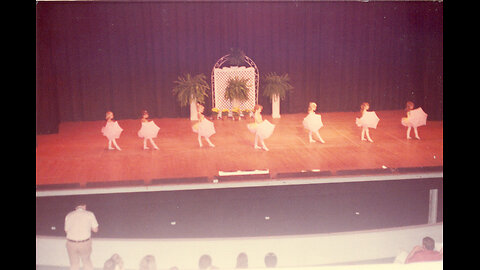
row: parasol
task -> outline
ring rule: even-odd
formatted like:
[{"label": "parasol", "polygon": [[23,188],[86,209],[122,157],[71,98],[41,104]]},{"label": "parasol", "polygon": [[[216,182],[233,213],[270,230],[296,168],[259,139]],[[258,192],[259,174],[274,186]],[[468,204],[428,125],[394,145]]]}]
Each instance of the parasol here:
[{"label": "parasol", "polygon": [[364,112],[362,117],[361,118],[357,118],[356,123],[359,127],[364,126],[368,127],[369,128],[376,128],[379,121],[380,120],[374,111],[368,111]]},{"label": "parasol", "polygon": [[423,111],[421,107],[417,107],[419,108],[410,111],[409,113],[408,120],[414,128],[415,127],[426,125],[427,118],[428,114],[427,114]]}]

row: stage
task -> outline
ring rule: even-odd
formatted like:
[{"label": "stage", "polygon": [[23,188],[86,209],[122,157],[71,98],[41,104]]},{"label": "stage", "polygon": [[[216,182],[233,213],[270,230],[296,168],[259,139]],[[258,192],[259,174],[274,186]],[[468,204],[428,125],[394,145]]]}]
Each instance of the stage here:
[{"label": "stage", "polygon": [[428,121],[426,126],[418,127],[421,140],[414,139],[412,130],[412,139],[406,140],[406,128],[402,126],[400,120],[404,113],[402,110],[376,112],[380,120],[377,129],[370,129],[370,134],[374,142],[360,141],[361,129],[355,125],[356,112],[339,112],[321,113],[324,125],[319,132],[326,143],[309,143],[307,131],[303,128],[302,121],[306,114],[282,114],[280,119],[273,119],[269,114],[262,117],[276,125],[273,135],[264,141],[270,151],[258,150],[253,148],[254,135],[248,131],[246,125],[254,120],[249,118],[236,121],[230,119],[214,121],[216,132],[210,139],[216,145],[213,149],[205,142],[201,149],[198,144],[197,134],[192,131],[191,127],[195,122],[185,118],[152,118],[161,129],[155,141],[160,150],[143,150],[143,139],[136,136],[141,124],[139,119],[118,120],[119,124],[124,130],[117,142],[123,151],[107,150],[107,140],[100,131],[105,121],[69,122],[60,123],[58,134],[37,135],[36,162],[36,188],[64,188],[75,187],[79,188],[116,186],[123,185],[158,185],[211,183],[218,180],[219,172],[250,171],[257,170],[268,171],[267,179],[286,178],[290,173],[307,172],[329,175],[339,175],[349,171],[372,172],[377,173],[382,170],[386,173],[395,173],[400,168],[443,167],[443,121]]}]

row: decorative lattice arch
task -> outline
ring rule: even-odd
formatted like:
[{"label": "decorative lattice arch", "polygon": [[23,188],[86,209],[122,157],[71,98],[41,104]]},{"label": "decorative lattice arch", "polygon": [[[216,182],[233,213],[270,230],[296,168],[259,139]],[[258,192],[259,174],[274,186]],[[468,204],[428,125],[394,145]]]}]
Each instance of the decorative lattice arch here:
[{"label": "decorative lattice arch", "polygon": [[259,81],[259,74],[258,69],[253,60],[246,56],[244,58],[245,61],[250,67],[239,66],[241,67],[221,67],[227,61],[230,54],[228,54],[220,58],[215,64],[212,70],[211,76],[212,92],[212,107],[216,107],[220,110],[226,109],[231,110],[233,105],[230,101],[225,99],[224,95],[228,80],[233,77],[248,78],[251,86],[249,93],[249,99],[239,104],[239,109],[252,109],[258,101]]}]

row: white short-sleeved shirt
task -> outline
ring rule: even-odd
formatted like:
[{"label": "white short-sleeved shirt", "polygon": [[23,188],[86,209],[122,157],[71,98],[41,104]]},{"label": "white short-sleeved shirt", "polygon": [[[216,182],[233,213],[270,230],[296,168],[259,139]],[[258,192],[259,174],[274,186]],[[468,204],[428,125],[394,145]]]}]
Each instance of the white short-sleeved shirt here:
[{"label": "white short-sleeved shirt", "polygon": [[91,230],[99,226],[95,216],[92,212],[86,210],[79,208],[67,214],[65,218],[65,224],[66,238],[70,240],[76,241],[80,241],[88,239],[91,237]]}]

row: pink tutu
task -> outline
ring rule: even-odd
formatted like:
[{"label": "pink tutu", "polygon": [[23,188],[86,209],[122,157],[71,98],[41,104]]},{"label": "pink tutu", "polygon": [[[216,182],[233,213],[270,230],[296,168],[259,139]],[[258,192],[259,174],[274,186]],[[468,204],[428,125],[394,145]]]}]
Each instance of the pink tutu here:
[{"label": "pink tutu", "polygon": [[198,133],[200,136],[207,137],[207,138],[216,133],[213,122],[210,121],[204,118],[203,120],[199,122],[192,126],[192,128],[193,132]]},{"label": "pink tutu", "polygon": [[360,127],[376,128],[380,119],[378,117],[374,111],[368,111],[364,112],[362,117],[360,118],[356,118],[356,124],[359,128]]},{"label": "pink tutu", "polygon": [[142,124],[141,128],[137,133],[139,137],[144,138],[156,138],[158,133],[160,129],[153,121],[149,121],[147,122],[142,122]]},{"label": "pink tutu", "polygon": [[313,113],[310,113],[304,118],[303,123],[304,128],[310,131],[314,132],[318,131],[322,126],[323,128],[323,123],[321,117],[321,115]]},{"label": "pink tutu", "polygon": [[427,114],[423,111],[421,107],[420,106],[419,108],[412,110],[408,113],[408,117],[405,117],[401,119],[402,126],[403,125],[407,127],[416,127],[414,128],[421,126],[426,125],[426,122],[428,114]]},{"label": "pink tutu", "polygon": [[119,125],[117,121],[113,121],[115,122],[107,122],[105,126],[101,129],[102,134],[108,138],[110,140],[119,138],[121,133],[123,130]]},{"label": "pink tutu", "polygon": [[265,139],[271,136],[274,130],[275,126],[276,125],[271,124],[268,120],[265,120],[260,123],[261,124],[253,123],[247,124],[247,128],[248,128],[250,132],[254,133],[260,137],[261,139]]}]

